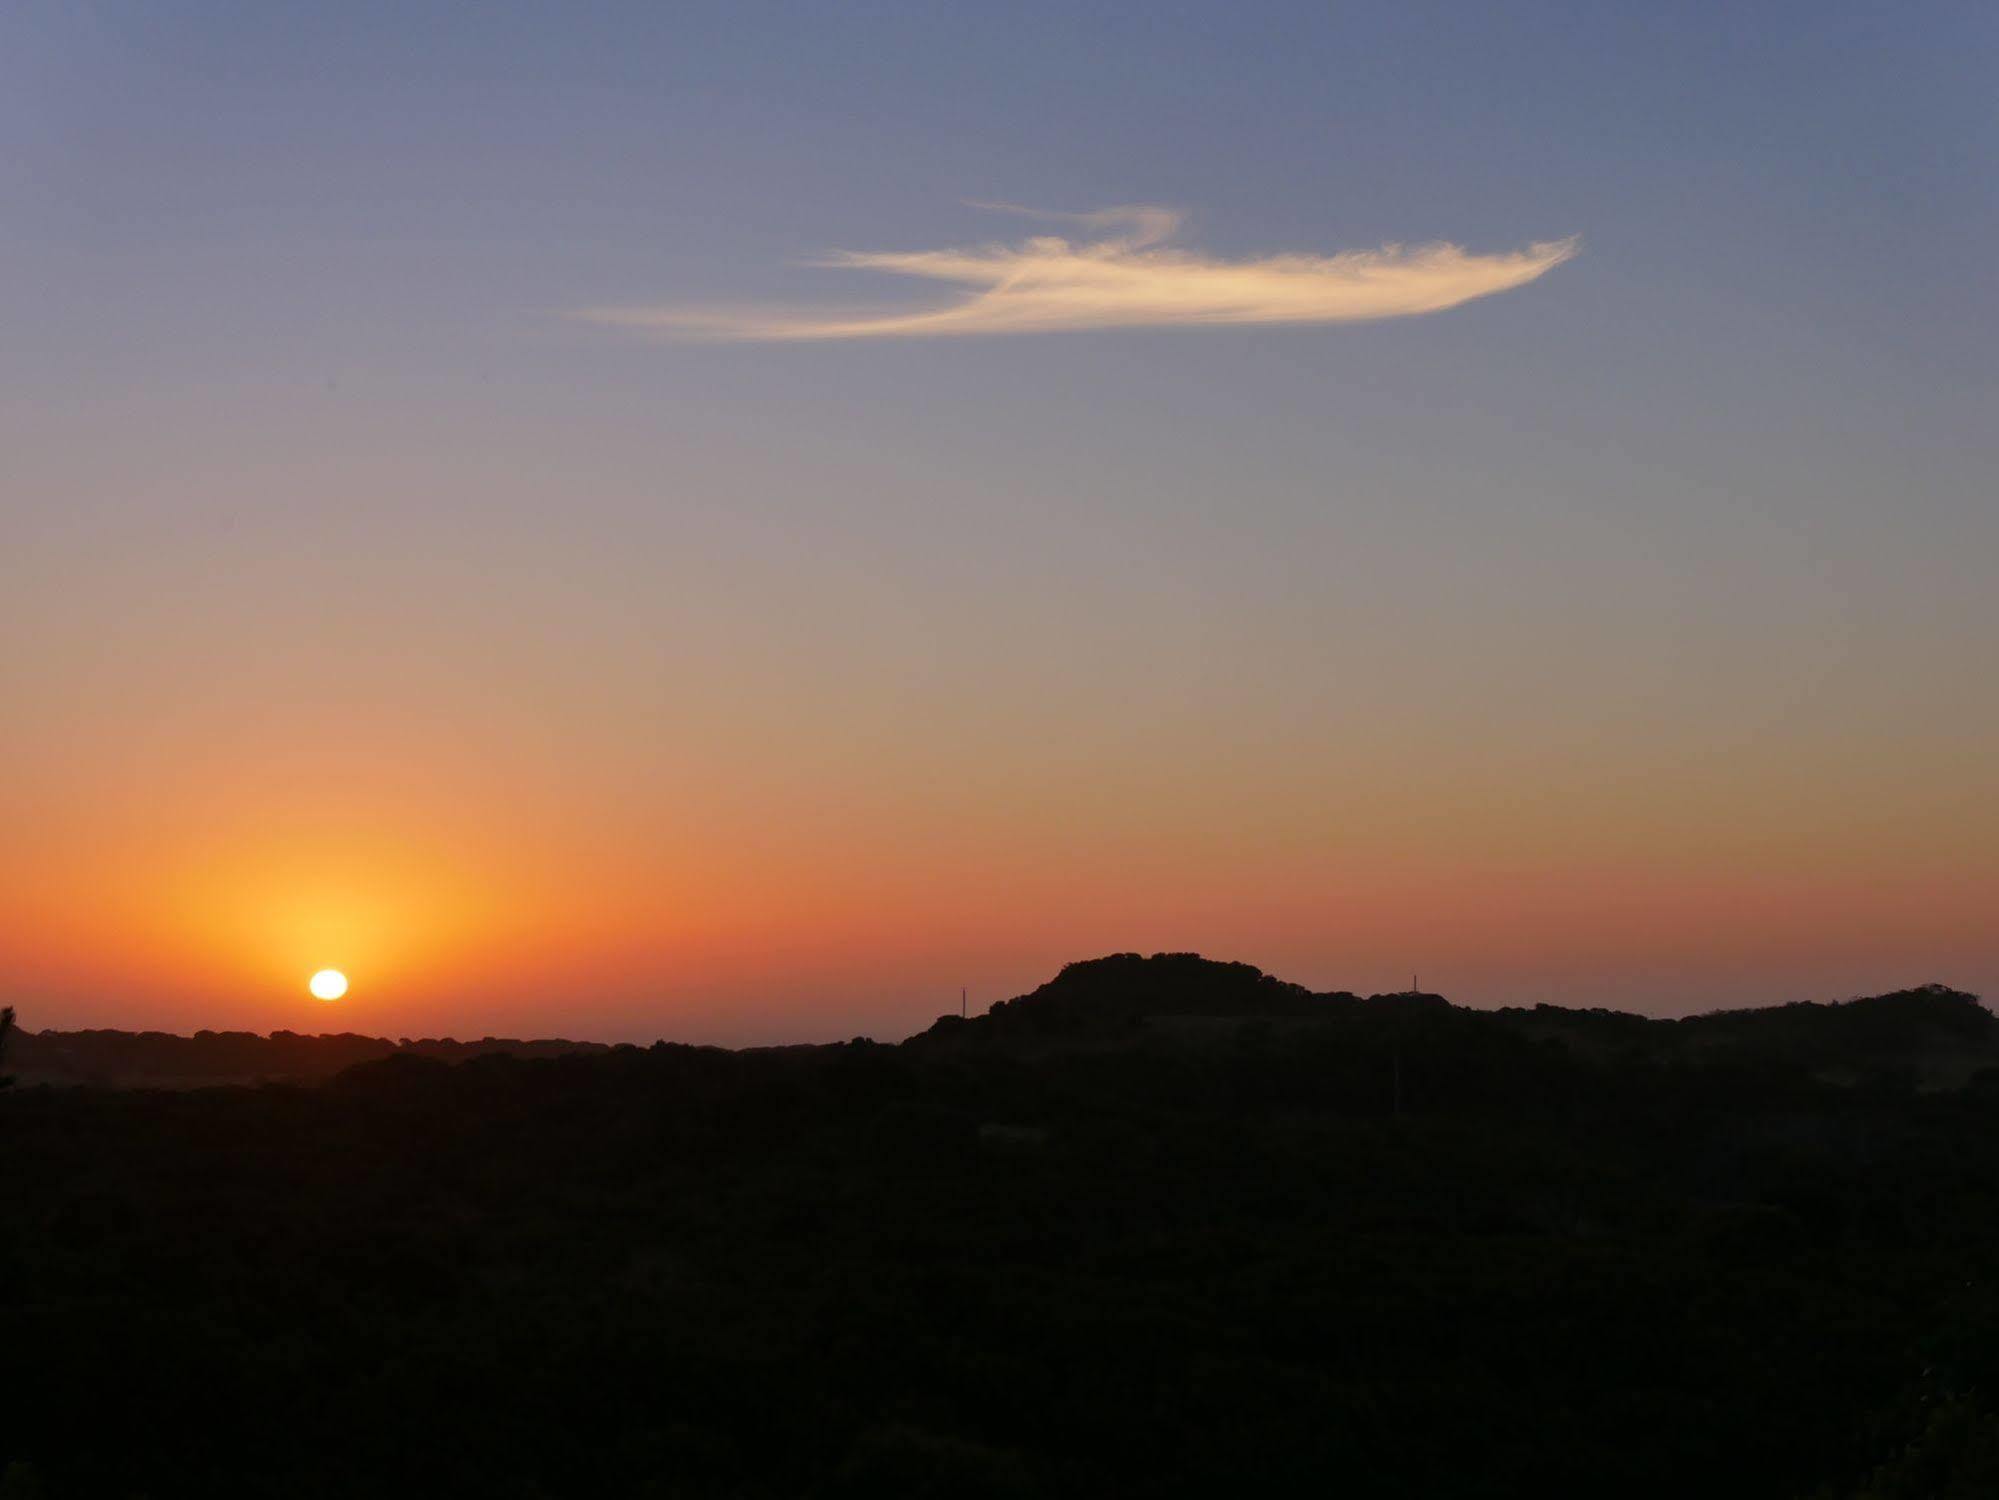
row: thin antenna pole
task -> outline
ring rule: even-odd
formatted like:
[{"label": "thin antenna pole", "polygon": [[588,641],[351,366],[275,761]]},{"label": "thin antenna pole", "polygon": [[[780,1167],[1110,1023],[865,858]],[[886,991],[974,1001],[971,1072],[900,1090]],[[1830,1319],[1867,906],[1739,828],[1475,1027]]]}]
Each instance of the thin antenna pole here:
[{"label": "thin antenna pole", "polygon": [[965,987],[961,987],[961,1020],[967,1017],[967,992]]}]

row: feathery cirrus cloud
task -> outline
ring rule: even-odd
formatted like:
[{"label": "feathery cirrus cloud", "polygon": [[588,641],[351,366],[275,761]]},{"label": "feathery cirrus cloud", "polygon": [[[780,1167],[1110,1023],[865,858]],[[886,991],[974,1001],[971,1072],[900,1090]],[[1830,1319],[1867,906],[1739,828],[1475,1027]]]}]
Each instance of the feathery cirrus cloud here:
[{"label": "feathery cirrus cloud", "polygon": [[964,296],[940,306],[879,311],[681,306],[600,307],[578,312],[587,321],[636,331],[744,341],[782,341],[1016,333],[1139,327],[1350,323],[1431,313],[1529,283],[1577,253],[1575,238],[1541,242],[1510,254],[1480,255],[1448,243],[1313,255],[1289,254],[1230,261],[1170,246],[1182,217],[1170,209],[1134,205],[1084,214],[1043,214],[1006,205],[980,205],[1077,223],[1102,235],[1078,242],[1055,236],[1035,236],[1017,244],[912,252],[842,252],[811,264],[903,275],[966,288]]}]

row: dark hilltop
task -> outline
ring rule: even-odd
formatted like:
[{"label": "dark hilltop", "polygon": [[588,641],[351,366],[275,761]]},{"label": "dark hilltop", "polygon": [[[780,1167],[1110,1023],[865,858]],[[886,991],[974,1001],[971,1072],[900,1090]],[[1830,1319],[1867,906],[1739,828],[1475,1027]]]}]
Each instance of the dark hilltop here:
[{"label": "dark hilltop", "polygon": [[958,1040],[971,1044],[1117,1042],[1142,1045],[1256,1040],[1281,1035],[1302,1042],[1342,1033],[1357,1038],[1419,1030],[1424,1036],[1467,1043],[1480,1037],[1501,1048],[1521,1039],[1548,1044],[1581,1061],[1794,1066],[1827,1083],[1900,1080],[1924,1088],[1960,1087],[1983,1069],[1999,1066],[1999,1030],[1979,997],[1935,983],[1875,997],[1717,1012],[1676,1019],[1658,1019],[1607,1010],[1541,1006],[1486,1011],[1453,1006],[1443,995],[1412,990],[1360,996],[1348,991],[1314,992],[1247,965],[1170,953],[1115,955],[1068,965],[1049,983],[975,1018],[941,1017],[918,1043]]}]

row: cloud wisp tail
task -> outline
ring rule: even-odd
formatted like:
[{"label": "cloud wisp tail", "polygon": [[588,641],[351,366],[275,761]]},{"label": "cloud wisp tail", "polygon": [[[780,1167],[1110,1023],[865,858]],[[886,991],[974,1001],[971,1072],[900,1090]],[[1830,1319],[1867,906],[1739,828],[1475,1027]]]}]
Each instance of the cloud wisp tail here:
[{"label": "cloud wisp tail", "polygon": [[740,341],[796,341],[962,336],[1121,328],[1344,324],[1433,313],[1528,284],[1578,253],[1575,238],[1539,242],[1511,253],[1478,254],[1448,243],[1313,255],[1293,254],[1229,261],[1172,246],[1182,216],[1170,209],[1136,205],[1060,216],[992,203],[983,207],[1074,223],[1100,236],[1079,241],[1047,234],[1012,244],[913,252],[841,252],[815,264],[939,282],[961,289],[961,296],[940,305],[886,311],[679,306],[590,308],[577,314],[589,322],[641,332]]}]

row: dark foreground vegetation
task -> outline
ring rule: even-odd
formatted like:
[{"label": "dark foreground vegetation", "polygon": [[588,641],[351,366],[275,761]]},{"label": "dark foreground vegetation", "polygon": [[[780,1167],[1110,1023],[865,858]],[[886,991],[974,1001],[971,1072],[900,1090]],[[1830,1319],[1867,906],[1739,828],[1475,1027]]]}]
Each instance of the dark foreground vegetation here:
[{"label": "dark foreground vegetation", "polygon": [[319,1084],[127,1089],[28,1086],[22,1037],[0,1105],[1,1496],[465,1494],[491,1496],[1553,1496],[1966,1497],[1999,1494],[1999,1114],[1992,1018],[1970,997],[1942,989],[1672,1023],[1578,1011],[1465,1012],[1430,996],[1314,996],[1245,968],[1174,956],[1077,964],[1041,992],[903,1043],[736,1053],[671,1045],[451,1062],[399,1047]]},{"label": "dark foreground vegetation", "polygon": [[267,1036],[245,1032],[200,1031],[194,1035],[97,1029],[17,1035],[10,1064],[20,1084],[185,1088],[235,1083],[321,1082],[356,1064],[401,1056],[427,1057],[450,1063],[499,1052],[522,1057],[550,1057],[611,1050],[603,1044],[562,1040],[525,1041],[490,1037],[477,1041],[433,1039],[391,1041],[352,1033],[311,1035],[279,1030]]}]

